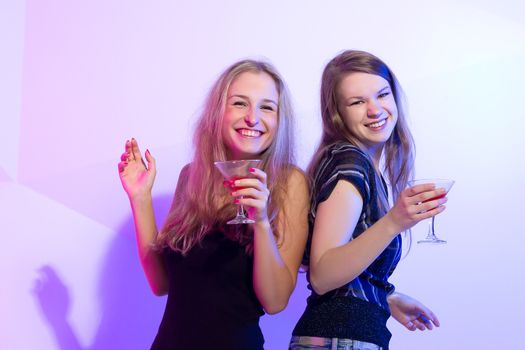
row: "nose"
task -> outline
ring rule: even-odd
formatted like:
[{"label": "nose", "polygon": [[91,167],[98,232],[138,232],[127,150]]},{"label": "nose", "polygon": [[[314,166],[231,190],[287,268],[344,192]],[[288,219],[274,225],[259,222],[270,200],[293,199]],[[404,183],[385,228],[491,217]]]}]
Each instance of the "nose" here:
[{"label": "nose", "polygon": [[258,109],[255,109],[251,108],[245,116],[244,119],[246,124],[250,127],[256,126],[258,123],[259,125],[260,117]]},{"label": "nose", "polygon": [[379,118],[383,113],[383,109],[381,105],[377,99],[371,99],[368,101],[367,110],[367,116],[371,118]]}]

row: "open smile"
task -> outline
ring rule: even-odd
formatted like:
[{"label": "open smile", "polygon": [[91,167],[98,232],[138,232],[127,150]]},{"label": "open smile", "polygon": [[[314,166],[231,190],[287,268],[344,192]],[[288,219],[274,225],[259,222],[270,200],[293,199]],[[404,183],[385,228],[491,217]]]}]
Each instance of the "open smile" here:
[{"label": "open smile", "polygon": [[367,127],[371,129],[376,129],[374,130],[380,129],[386,124],[388,117],[385,118],[380,120],[372,123],[366,124],[364,125]]},{"label": "open smile", "polygon": [[253,138],[260,137],[263,133],[263,132],[259,130],[242,128],[240,129],[236,129],[236,132],[245,137]]}]

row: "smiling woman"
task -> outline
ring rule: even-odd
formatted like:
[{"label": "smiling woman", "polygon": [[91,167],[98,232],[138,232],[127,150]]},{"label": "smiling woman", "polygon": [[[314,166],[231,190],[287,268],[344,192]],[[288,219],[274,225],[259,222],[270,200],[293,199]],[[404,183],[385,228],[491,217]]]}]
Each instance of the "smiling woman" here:
[{"label": "smiling woman", "polygon": [[[168,294],[166,309],[152,349],[263,349],[264,340],[259,325],[259,318],[264,312],[277,313],[285,307],[296,283],[297,274],[306,242],[307,224],[308,190],[305,176],[293,165],[292,122],[293,115],[284,81],[269,63],[247,60],[235,63],[223,72],[210,91],[194,134],[195,151],[193,161],[181,171],[171,208],[163,228],[158,233],[153,212],[151,193],[156,171],[155,160],[148,150],[145,154],[147,165],[143,162],[136,140],[127,141],[119,166],[121,180],[130,200],[134,217],[139,254],[144,272],[154,293],[158,295]],[[222,177],[213,162],[260,158],[259,167],[250,169],[250,177],[236,179],[233,189],[225,187]],[[234,216],[232,200],[246,207],[252,225],[226,225],[227,221]]]},{"label": "smiling woman", "polygon": [[347,75],[341,80],[337,94],[339,98],[338,109],[344,124],[347,129],[362,146],[368,154],[373,155],[373,159],[379,159],[382,150],[382,146],[388,139],[393,131],[398,119],[398,112],[396,103],[389,82],[384,78],[378,75],[360,72],[354,72]]},{"label": "smiling woman", "polygon": [[[321,92],[321,107],[323,122],[323,139],[308,169],[313,184],[309,217],[309,234],[304,263],[309,267],[307,277],[312,292],[305,311],[294,329],[289,349],[336,349],[373,350],[388,349],[391,334],[385,325],[390,315],[410,330],[432,329],[433,325],[440,326],[437,317],[426,307],[414,299],[394,291],[394,287],[388,280],[400,259],[402,240],[400,234],[420,221],[443,211],[445,199],[433,199],[446,193],[430,184],[424,184],[405,189],[413,171],[413,141],[406,124],[402,103],[402,94],[400,86],[392,71],[378,58],[366,52],[348,50],[330,60],[323,73]],[[389,208],[387,183],[383,180],[382,169],[390,183],[395,204]],[[384,156],[384,170],[379,166]]]},{"label": "smiling woman", "polygon": [[261,153],[269,147],[275,135],[278,122],[278,107],[279,95],[275,82],[271,76],[263,72],[252,72],[248,71],[241,74],[233,81],[228,90],[228,95],[222,128],[222,135],[229,154],[229,159],[246,159]]}]

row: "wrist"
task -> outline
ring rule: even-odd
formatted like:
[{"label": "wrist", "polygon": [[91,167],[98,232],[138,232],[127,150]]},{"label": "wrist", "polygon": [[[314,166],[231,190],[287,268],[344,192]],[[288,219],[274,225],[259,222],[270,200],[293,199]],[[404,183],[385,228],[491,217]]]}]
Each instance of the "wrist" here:
[{"label": "wrist", "polygon": [[397,236],[402,230],[402,227],[396,223],[396,222],[392,216],[391,212],[389,211],[388,213],[379,220],[384,227],[385,228],[381,231],[393,238]]},{"label": "wrist", "polygon": [[128,196],[130,202],[133,206],[152,203],[152,195],[150,191],[146,191],[148,192],[143,192],[134,194]]},{"label": "wrist", "polygon": [[387,296],[387,301],[389,305],[390,305],[398,300],[399,296],[399,294],[395,291],[388,295]]},{"label": "wrist", "polygon": [[254,230],[256,232],[272,232],[271,225],[267,217],[266,219],[258,220],[253,224]]}]

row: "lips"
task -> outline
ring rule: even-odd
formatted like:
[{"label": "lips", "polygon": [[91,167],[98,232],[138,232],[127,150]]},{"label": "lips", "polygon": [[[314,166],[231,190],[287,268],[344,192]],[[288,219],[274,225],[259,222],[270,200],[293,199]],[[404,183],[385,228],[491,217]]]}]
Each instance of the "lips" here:
[{"label": "lips", "polygon": [[263,133],[262,131],[251,129],[242,128],[240,129],[236,129],[236,132],[245,137],[251,137],[253,138],[261,136]]}]

